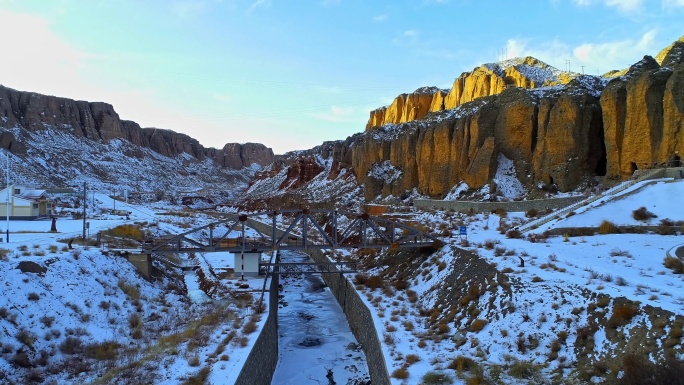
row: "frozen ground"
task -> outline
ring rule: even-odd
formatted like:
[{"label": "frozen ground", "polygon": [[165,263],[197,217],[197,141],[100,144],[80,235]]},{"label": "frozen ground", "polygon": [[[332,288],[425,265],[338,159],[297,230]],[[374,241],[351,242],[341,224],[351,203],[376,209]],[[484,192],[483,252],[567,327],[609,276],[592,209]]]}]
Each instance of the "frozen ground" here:
[{"label": "frozen ground", "polygon": [[[279,353],[278,364],[272,383],[280,385],[333,384],[365,384],[369,379],[365,356],[352,333],[342,310],[319,275],[281,275],[282,290],[279,305],[278,325],[279,329]],[[283,251],[282,256],[283,262],[307,262],[309,257],[298,253]]]}]

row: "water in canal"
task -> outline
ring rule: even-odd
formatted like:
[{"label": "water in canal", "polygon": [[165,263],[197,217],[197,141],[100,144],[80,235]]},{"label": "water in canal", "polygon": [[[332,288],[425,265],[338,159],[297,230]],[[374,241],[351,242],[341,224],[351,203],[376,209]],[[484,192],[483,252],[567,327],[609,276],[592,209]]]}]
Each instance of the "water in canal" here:
[{"label": "water in canal", "polygon": [[[304,385],[308,384],[325,385],[352,385],[371,384],[365,356],[352,333],[341,308],[319,275],[292,274],[281,276],[280,282],[282,287],[278,317],[279,349],[278,365],[274,374],[272,385]],[[282,262],[309,262],[308,256],[295,252],[281,251]]]}]

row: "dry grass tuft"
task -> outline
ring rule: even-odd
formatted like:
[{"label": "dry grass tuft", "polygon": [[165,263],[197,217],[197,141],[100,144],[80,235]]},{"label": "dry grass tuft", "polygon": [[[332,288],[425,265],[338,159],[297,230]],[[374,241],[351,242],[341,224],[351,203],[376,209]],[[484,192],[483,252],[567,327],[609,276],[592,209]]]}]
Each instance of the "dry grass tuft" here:
[{"label": "dry grass tuft", "polygon": [[406,366],[409,366],[417,362],[421,361],[421,359],[418,355],[414,354],[408,354],[405,359]]},{"label": "dry grass tuft", "polygon": [[448,374],[432,371],[425,373],[422,379],[422,384],[429,385],[452,384],[453,380]]},{"label": "dry grass tuft", "polygon": [[470,331],[473,332],[478,332],[482,330],[487,324],[487,320],[483,319],[476,319],[471,323],[470,327]]},{"label": "dry grass tuft", "polygon": [[391,377],[398,379],[405,379],[409,377],[409,374],[407,368],[403,367],[394,370],[391,375]]},{"label": "dry grass tuft", "polygon": [[684,272],[684,262],[680,259],[676,257],[674,257],[666,256],[663,263],[665,267],[673,271],[673,273],[678,274],[683,274]]},{"label": "dry grass tuft", "polygon": [[520,361],[513,364],[510,368],[508,374],[515,378],[522,379],[530,379],[536,376],[539,370],[535,365],[529,362],[524,361]]},{"label": "dry grass tuft", "polygon": [[638,310],[636,307],[629,305],[614,305],[613,312],[611,316],[607,322],[607,326],[614,329],[618,327],[626,325],[632,318],[638,314]]},{"label": "dry grass tuft", "polygon": [[470,358],[463,356],[459,356],[452,360],[452,361],[448,366],[449,369],[455,370],[459,372],[468,371],[472,370],[478,366],[475,361]]},{"label": "dry grass tuft", "polygon": [[646,209],[646,207],[640,207],[632,212],[632,216],[635,220],[642,221],[647,221],[651,219],[652,218],[656,218],[657,216],[651,212]]},{"label": "dry grass tuft", "polygon": [[128,284],[122,279],[121,278],[118,282],[118,287],[128,296],[130,300],[135,301],[140,300],[140,292],[138,288],[136,286]]},{"label": "dry grass tuft", "polygon": [[522,233],[517,229],[511,229],[506,232],[506,237],[509,238],[514,239],[518,239],[522,238]]},{"label": "dry grass tuft", "polygon": [[600,225],[598,229],[598,233],[603,235],[608,234],[619,234],[620,232],[618,226],[611,222],[607,220],[603,220]]}]

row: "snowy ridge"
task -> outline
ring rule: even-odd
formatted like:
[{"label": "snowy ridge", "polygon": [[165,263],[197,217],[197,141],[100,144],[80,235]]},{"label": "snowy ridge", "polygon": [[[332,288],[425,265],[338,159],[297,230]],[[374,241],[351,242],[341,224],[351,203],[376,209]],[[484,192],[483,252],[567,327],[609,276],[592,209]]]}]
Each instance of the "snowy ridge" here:
[{"label": "snowy ridge", "polygon": [[539,60],[528,56],[523,58],[522,57],[514,58],[494,63],[489,63],[483,64],[483,66],[500,76],[503,77],[506,70],[512,67],[524,76],[529,79],[540,85],[551,82],[555,82],[559,80],[561,74],[565,73],[574,76],[579,76],[575,73],[562,71]]}]

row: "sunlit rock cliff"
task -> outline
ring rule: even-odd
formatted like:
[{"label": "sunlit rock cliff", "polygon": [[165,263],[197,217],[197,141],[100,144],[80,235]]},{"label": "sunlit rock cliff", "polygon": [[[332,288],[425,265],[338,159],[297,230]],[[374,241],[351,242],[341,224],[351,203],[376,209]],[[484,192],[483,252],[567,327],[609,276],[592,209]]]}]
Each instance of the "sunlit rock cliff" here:
[{"label": "sunlit rock cliff", "polygon": [[456,78],[450,90],[444,90],[434,87],[422,87],[410,94],[402,94],[397,97],[390,106],[382,107],[372,111],[366,129],[390,123],[398,124],[422,118],[430,112],[452,109],[481,97],[499,94],[505,89],[511,87],[531,88],[559,84],[566,84],[578,74],[562,72],[532,57],[511,59],[497,63],[484,64],[470,72],[466,72]]},{"label": "sunlit rock cliff", "polygon": [[488,185],[496,191],[495,175],[502,156],[513,162],[518,180],[529,188],[553,185],[562,192],[603,182],[608,184],[629,178],[635,170],[668,164],[681,158],[684,149],[684,37],[652,57],[647,56],[627,69],[612,71],[603,76],[582,75],[560,71],[530,57],[483,65],[457,78],[450,91],[427,87],[397,97],[390,106],[372,111],[365,132],[337,143],[340,148],[330,155],[333,163],[349,167],[364,188],[367,200],[390,195],[400,197],[415,189],[418,193],[440,198],[464,181],[470,189],[478,189]]}]

